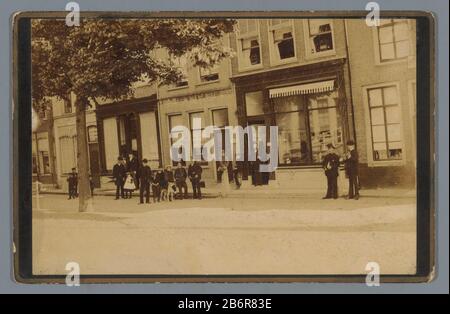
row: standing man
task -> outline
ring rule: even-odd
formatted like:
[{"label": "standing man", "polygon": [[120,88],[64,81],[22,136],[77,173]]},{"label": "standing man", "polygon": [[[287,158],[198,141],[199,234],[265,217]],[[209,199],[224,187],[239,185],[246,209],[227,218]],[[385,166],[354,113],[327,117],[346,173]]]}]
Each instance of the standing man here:
[{"label": "standing man", "polygon": [[322,166],[325,172],[327,179],[327,193],[323,199],[328,199],[332,198],[337,199],[338,197],[338,188],[337,181],[339,169],[339,156],[335,152],[333,145],[330,142],[327,146],[327,152],[323,159]]},{"label": "standing man", "polygon": [[180,161],[179,163],[178,161],[177,167],[174,174],[176,185],[178,189],[180,199],[187,198],[188,190],[186,182],[187,177],[187,173],[185,168]]},{"label": "standing man", "polygon": [[135,155],[132,152],[128,157],[129,159],[127,165],[127,171],[130,172],[136,184],[136,188],[139,189],[139,173],[140,167],[139,162]]},{"label": "standing man", "polygon": [[143,159],[142,164],[143,162],[143,165],[140,169],[140,173],[139,177],[140,185],[139,183],[140,189],[140,204],[143,204],[144,194],[145,194],[146,203],[150,203],[150,193],[151,173],[151,169],[148,165],[148,161],[147,159]]},{"label": "standing man", "polygon": [[118,157],[118,161],[115,166],[114,164],[113,171],[113,177],[116,187],[116,200],[120,198],[119,197],[125,198],[123,186],[124,186],[126,174],[126,168],[122,157]]},{"label": "standing man", "polygon": [[200,184],[201,180],[202,170],[201,166],[199,165],[197,161],[194,161],[193,165],[189,167],[188,175],[191,181],[193,190],[193,199],[200,199],[202,198],[201,193],[201,188]]},{"label": "standing man", "polygon": [[69,198],[67,199],[75,199],[77,196],[78,177],[77,175],[76,168],[71,168],[72,172],[69,175],[67,179],[68,184],[68,188]]},{"label": "standing man", "polygon": [[359,200],[359,191],[358,168],[358,154],[356,150],[354,141],[350,140],[347,143],[347,147],[348,151],[346,156],[344,160],[346,176],[348,177],[349,181],[349,190],[348,199],[352,199]]}]

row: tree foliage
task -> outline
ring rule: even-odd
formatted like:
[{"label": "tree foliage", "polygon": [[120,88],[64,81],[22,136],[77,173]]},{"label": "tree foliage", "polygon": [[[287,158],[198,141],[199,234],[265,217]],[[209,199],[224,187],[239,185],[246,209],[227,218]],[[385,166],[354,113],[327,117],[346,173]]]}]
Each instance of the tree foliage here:
[{"label": "tree foliage", "polygon": [[165,58],[160,58],[155,51],[164,50],[174,56],[187,55],[194,65],[204,67],[220,62],[224,58],[230,56],[231,51],[222,45],[214,45],[218,40],[233,30],[234,21],[223,19],[131,19],[85,18],[80,20],[80,26],[67,27],[64,20],[47,19],[34,20],[32,24],[32,69],[33,97],[36,102],[50,95],[65,99],[72,92],[86,101],[91,100],[95,103],[99,99],[120,99],[133,94],[132,83],[144,79],[161,84],[172,84],[181,78],[181,71]]}]

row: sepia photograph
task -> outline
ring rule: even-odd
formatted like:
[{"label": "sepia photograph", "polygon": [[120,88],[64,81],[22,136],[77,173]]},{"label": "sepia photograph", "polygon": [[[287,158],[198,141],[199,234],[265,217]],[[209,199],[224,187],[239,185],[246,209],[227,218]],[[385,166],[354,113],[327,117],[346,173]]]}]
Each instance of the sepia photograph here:
[{"label": "sepia photograph", "polygon": [[223,282],[238,277],[264,276],[295,281],[304,276],[320,277],[347,276],[365,280],[367,274],[405,277],[418,275],[418,260],[429,260],[431,255],[417,250],[421,235],[418,231],[418,152],[428,149],[417,145],[417,131],[418,21],[413,15],[383,15],[376,20],[361,16],[317,12],[313,14],[199,14],[122,16],[103,14],[34,16],[28,20],[29,37],[31,126],[29,133],[31,211],[31,275],[44,278],[64,278],[68,273],[84,276],[151,276],[145,278],[206,278],[218,276]]}]

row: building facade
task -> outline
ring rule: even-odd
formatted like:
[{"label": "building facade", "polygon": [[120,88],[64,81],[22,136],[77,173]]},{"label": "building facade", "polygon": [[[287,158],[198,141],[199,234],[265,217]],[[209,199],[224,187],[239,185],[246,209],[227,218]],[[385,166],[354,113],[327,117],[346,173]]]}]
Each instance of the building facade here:
[{"label": "building facade", "polygon": [[134,85],[134,96],[128,99],[112,102],[102,102],[97,107],[95,113],[98,131],[100,158],[100,170],[103,185],[107,184],[111,180],[112,169],[119,156],[128,159],[131,153],[140,161],[145,158],[149,160],[149,164],[153,169],[161,167],[161,160],[159,124],[156,91],[154,86],[142,83]]},{"label": "building facade", "polygon": [[[140,160],[147,158],[153,170],[175,164],[171,157],[171,147],[178,135],[171,130],[175,126],[184,126],[189,130],[191,143],[196,132],[212,124],[223,131],[226,126],[278,126],[278,168],[268,176],[267,184],[284,188],[309,189],[322,189],[327,184],[320,164],[328,144],[333,144],[340,155],[346,153],[346,141],[355,140],[358,149],[360,166],[360,182],[362,187],[389,185],[413,186],[416,155],[415,98],[416,85],[415,34],[414,20],[383,20],[379,27],[368,27],[363,19],[315,19],[238,19],[235,31],[225,36],[219,44],[233,48],[235,55],[208,69],[192,66],[186,57],[174,57],[161,50],[154,53],[178,66],[184,77],[172,86],[159,86],[142,83],[136,84],[134,97],[118,101],[106,101],[87,111],[87,126],[90,168],[97,187],[110,181],[112,168],[118,157],[133,154]],[[76,163],[76,132],[73,102],[55,101],[53,107],[54,162],[44,152],[53,150],[43,142],[46,135],[39,130],[33,146],[34,169],[39,165],[53,167],[59,186],[64,184],[65,176]],[[242,171],[244,187],[251,184],[254,167],[250,161],[230,163],[229,173],[235,165]],[[218,163],[201,160],[205,182],[215,182],[218,177]],[[194,125],[195,118],[201,118],[201,126]],[[209,139],[201,139],[202,144]]]},{"label": "building facade", "polygon": [[[347,59],[344,23],[343,19],[247,19],[238,21],[237,30],[231,39],[232,47],[237,51],[237,57],[232,60],[232,80],[235,85],[238,119],[241,126],[274,125],[278,127],[278,168],[270,177],[269,183],[282,187],[317,188],[325,186],[320,164],[327,145],[331,142],[342,154],[345,150],[345,141],[354,138]],[[253,170],[250,162],[243,165],[243,180],[248,180]]]},{"label": "building facade", "polygon": [[56,168],[55,143],[53,129],[53,113],[52,106],[50,105],[45,108],[47,109],[42,108],[37,112],[33,109],[33,119],[36,126],[32,133],[32,181],[38,181],[44,184],[50,185],[54,185],[57,183]]},{"label": "building facade", "polygon": [[368,27],[364,20],[346,19],[348,37],[352,92],[354,107],[355,123],[357,144],[360,157],[360,177],[364,186],[371,187],[386,185],[413,187],[415,182],[416,154],[416,51],[416,27],[414,19],[382,19],[379,27]]},{"label": "building facade", "polygon": [[[229,59],[224,60],[210,69],[203,69],[192,65],[187,59],[182,57],[174,60],[183,71],[184,76],[183,80],[171,86],[161,86],[158,90],[158,102],[161,132],[161,143],[163,166],[174,165],[170,153],[170,148],[178,135],[170,132],[174,126],[183,126],[189,129],[191,142],[194,141],[194,119],[201,118],[201,124],[198,129],[203,130],[206,126],[213,125],[222,130],[227,125],[237,125],[236,102],[232,84],[230,80],[231,72],[231,64]],[[216,181],[218,163],[201,160],[203,171],[202,178],[209,183]],[[229,46],[229,36],[225,36],[221,41],[222,45]],[[163,57],[170,58],[167,54],[162,53]],[[209,139],[202,139],[202,144]],[[232,171],[230,163],[229,171]]]},{"label": "building facade", "polygon": [[[53,127],[55,142],[56,170],[57,178],[57,185],[64,190],[68,190],[67,180],[67,176],[71,171],[72,168],[77,168],[77,135],[75,111],[75,98],[72,94],[67,101],[55,98],[52,101],[54,126]],[[97,129],[94,107],[90,107],[86,112],[86,119],[88,139],[89,163],[89,167],[95,187],[100,187],[99,176],[99,155]]]}]

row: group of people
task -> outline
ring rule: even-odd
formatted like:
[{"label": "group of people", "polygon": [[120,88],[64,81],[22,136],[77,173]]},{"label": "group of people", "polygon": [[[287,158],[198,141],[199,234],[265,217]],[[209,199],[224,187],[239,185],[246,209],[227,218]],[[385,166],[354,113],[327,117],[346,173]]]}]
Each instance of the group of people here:
[{"label": "group of people", "polygon": [[150,203],[150,196],[152,196],[153,202],[158,202],[167,200],[172,202],[175,198],[184,199],[188,198],[188,188],[187,179],[191,182],[194,199],[202,199],[201,189],[203,185],[202,176],[202,167],[196,162],[190,165],[186,168],[185,162],[178,162],[174,170],[170,164],[163,169],[152,170],[147,159],[143,159],[141,164],[138,162],[136,156],[131,155],[128,162],[122,157],[118,157],[117,162],[114,166],[112,174],[114,182],[116,186],[116,200],[122,198],[131,198],[135,190],[139,190],[139,204]]},{"label": "group of people", "polygon": [[328,143],[327,147],[328,149],[326,154],[323,159],[322,166],[325,172],[327,179],[327,192],[323,199],[338,198],[338,186],[337,181],[339,174],[339,166],[342,161],[344,164],[345,174],[349,181],[349,190],[347,198],[358,200],[359,198],[358,162],[358,154],[355,147],[355,143],[351,140],[347,142],[347,153],[345,156],[341,157],[337,154],[333,145]]}]

